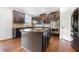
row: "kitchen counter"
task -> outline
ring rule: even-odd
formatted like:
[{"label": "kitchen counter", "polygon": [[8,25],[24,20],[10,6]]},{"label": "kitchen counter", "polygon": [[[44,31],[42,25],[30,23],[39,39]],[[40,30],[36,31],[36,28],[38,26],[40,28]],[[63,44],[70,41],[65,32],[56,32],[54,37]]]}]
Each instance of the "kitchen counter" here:
[{"label": "kitchen counter", "polygon": [[14,23],[12,27],[13,28],[22,28],[33,27],[50,27],[50,24],[43,24],[45,25],[37,24],[34,25],[30,24],[18,24]]},{"label": "kitchen counter", "polygon": [[12,28],[24,28],[29,27],[33,27],[33,25],[25,24],[13,24]]},{"label": "kitchen counter", "polygon": [[50,28],[24,28],[26,29],[22,29],[19,31],[30,32],[43,32],[48,30]]}]

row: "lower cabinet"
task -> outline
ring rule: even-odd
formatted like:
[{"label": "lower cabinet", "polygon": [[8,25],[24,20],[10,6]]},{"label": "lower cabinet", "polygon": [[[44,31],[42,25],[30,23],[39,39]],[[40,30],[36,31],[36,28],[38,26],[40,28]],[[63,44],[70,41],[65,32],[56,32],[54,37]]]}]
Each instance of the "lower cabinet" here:
[{"label": "lower cabinet", "polygon": [[13,28],[13,38],[21,37],[21,34],[20,29],[23,29],[21,28]]},{"label": "lower cabinet", "polygon": [[51,33],[50,29],[48,30],[47,31],[43,33],[43,40],[42,38],[43,46],[43,52],[45,52],[47,47],[48,47],[48,43],[50,39],[50,35]]},{"label": "lower cabinet", "polygon": [[43,37],[43,52],[45,52],[48,44],[47,43],[48,41],[46,37]]}]

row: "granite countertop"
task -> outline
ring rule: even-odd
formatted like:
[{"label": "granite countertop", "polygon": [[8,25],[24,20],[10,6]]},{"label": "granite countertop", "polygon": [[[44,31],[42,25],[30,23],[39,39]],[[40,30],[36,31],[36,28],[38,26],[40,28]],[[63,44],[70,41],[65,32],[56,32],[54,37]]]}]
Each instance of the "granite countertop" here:
[{"label": "granite countertop", "polygon": [[[46,26],[44,26],[40,24],[32,25],[32,24],[13,24],[12,28],[28,28],[28,27],[48,27],[47,25]],[[49,27],[50,27],[50,26]]]},{"label": "granite countertop", "polygon": [[51,28],[24,28],[26,29],[22,29],[19,31],[24,32],[43,32],[49,30]]},{"label": "granite countertop", "polygon": [[19,28],[30,27],[34,27],[32,25],[28,24],[13,24],[13,28]]}]

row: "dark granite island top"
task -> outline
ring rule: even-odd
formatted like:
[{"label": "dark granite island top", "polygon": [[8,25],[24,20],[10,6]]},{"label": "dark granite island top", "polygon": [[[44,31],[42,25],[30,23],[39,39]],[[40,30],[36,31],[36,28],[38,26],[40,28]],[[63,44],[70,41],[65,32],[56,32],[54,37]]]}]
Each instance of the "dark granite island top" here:
[{"label": "dark granite island top", "polygon": [[50,31],[51,33],[50,28],[27,28],[19,30],[21,31],[21,47],[25,48],[32,52],[42,52],[43,50],[43,53],[46,49],[48,45],[48,42],[50,38]]},{"label": "dark granite island top", "polygon": [[50,29],[51,28],[24,28],[26,29],[22,29],[19,31],[30,32],[44,32]]}]

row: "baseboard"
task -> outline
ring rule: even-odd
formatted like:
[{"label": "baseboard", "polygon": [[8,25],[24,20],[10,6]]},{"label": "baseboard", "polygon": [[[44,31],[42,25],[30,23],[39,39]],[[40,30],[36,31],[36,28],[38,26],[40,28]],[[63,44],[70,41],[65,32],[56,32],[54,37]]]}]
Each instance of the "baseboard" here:
[{"label": "baseboard", "polygon": [[71,43],[73,41],[65,40],[67,39],[60,38],[60,40],[63,40],[68,42]]},{"label": "baseboard", "polygon": [[7,39],[1,39],[0,42],[10,40],[14,38],[9,38]]}]

